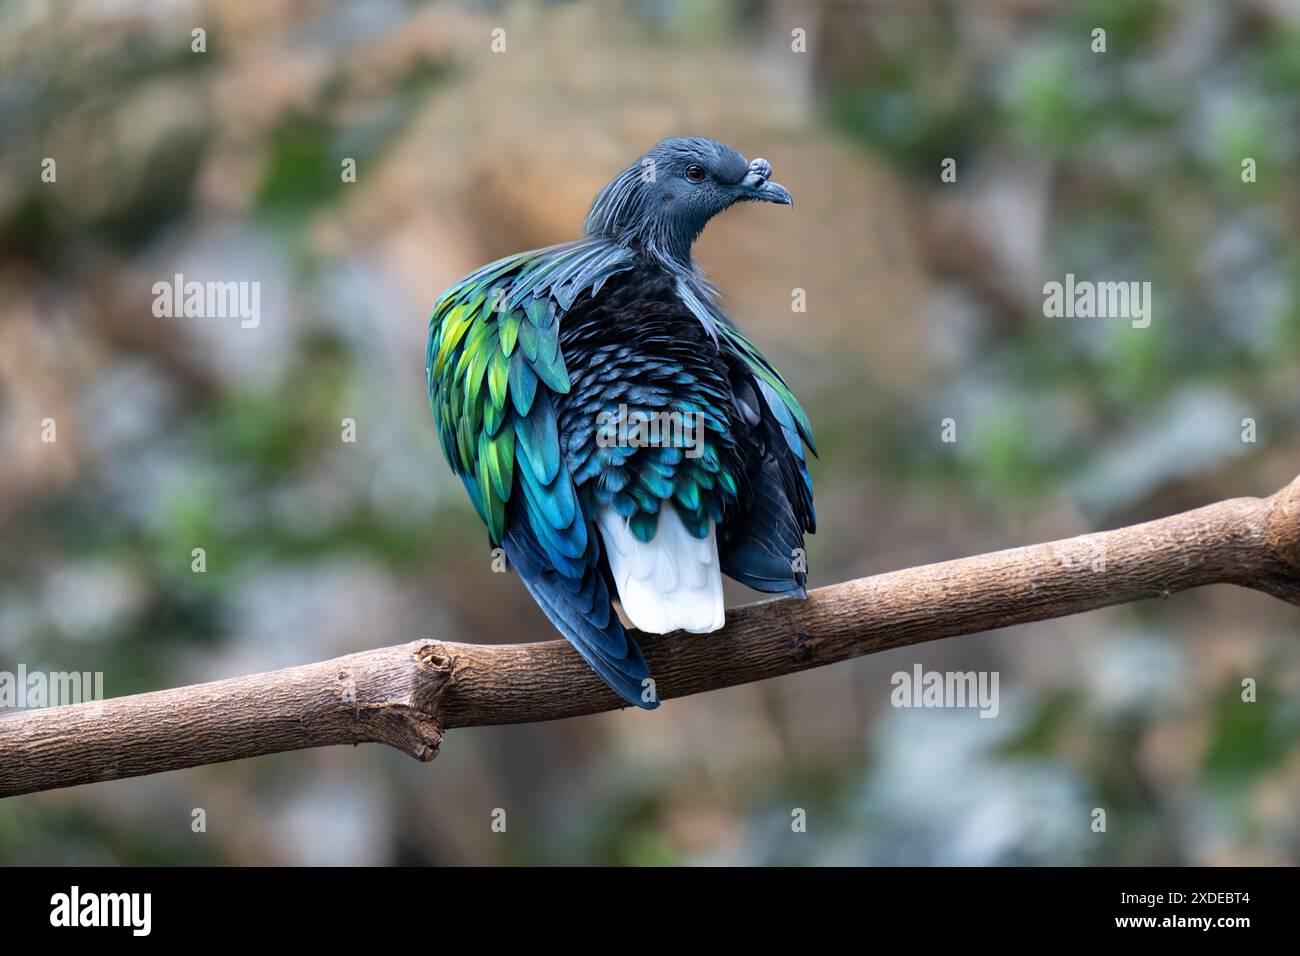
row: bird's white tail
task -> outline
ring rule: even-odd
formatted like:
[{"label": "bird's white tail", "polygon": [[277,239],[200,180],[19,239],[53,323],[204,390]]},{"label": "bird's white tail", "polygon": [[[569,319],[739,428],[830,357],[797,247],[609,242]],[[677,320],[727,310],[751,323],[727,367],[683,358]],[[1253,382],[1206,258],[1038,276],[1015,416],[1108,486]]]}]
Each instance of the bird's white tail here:
[{"label": "bird's white tail", "polygon": [[666,633],[678,629],[699,633],[715,631],[724,624],[723,590],[715,527],[711,521],[707,538],[699,539],[689,533],[673,505],[666,500],[661,506],[657,531],[650,542],[642,542],[632,534],[627,521],[611,507],[602,507],[597,516],[597,522],[624,612],[638,630],[650,633]]}]

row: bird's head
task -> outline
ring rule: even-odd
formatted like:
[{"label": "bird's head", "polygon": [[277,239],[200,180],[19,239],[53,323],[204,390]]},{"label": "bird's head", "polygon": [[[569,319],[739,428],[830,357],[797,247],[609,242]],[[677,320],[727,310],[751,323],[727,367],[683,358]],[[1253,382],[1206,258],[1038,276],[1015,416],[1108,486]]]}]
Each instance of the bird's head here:
[{"label": "bird's head", "polygon": [[771,166],[765,159],[746,160],[738,151],[716,140],[695,137],[666,138],[622,172],[597,195],[584,224],[585,234],[608,236],[624,242],[639,244],[648,253],[683,263],[689,262],[690,248],[710,218],[741,201],[760,201],[791,205],[792,199],[788,189],[770,180]]}]

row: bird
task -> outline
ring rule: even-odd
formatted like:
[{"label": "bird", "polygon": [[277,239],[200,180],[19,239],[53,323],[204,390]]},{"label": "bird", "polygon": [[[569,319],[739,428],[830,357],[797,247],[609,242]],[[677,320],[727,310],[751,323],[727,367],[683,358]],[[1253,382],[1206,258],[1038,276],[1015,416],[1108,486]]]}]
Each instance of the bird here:
[{"label": "bird", "polygon": [[692,259],[693,245],[710,219],[741,202],[794,205],[789,190],[773,180],[771,164],[708,137],[683,136],[663,140],[623,169],[594,197],[578,240],[511,255],[480,268],[451,285],[434,303],[427,338],[426,375],[430,405],[441,449],[498,549],[549,619],[607,685],[629,704],[653,710],[660,701],[643,654],[613,603],[640,633],[714,632],[725,622],[723,574],[761,592],[804,598],[807,592],[804,535],[816,532],[808,454],[817,455],[809,420],[784,378],[721,308],[718,291]]}]

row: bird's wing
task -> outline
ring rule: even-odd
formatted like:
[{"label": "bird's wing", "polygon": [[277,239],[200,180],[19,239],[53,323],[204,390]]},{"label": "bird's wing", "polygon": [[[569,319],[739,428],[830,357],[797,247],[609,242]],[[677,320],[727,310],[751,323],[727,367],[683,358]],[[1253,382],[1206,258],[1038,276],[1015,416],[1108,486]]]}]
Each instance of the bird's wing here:
[{"label": "bird's wing", "polygon": [[804,449],[816,454],[810,423],[802,408],[780,374],[729,321],[718,324],[720,349],[732,360],[734,393],[740,413],[750,427],[751,442],[748,466],[749,491],[745,513],[737,518],[722,549],[723,572],[755,589],[776,593],[802,593],[807,574],[797,557],[803,547],[803,534],[815,532],[816,521],[811,480]]},{"label": "bird's wing", "polygon": [[464,485],[494,544],[500,546],[543,610],[605,681],[632,704],[654,706],[641,700],[641,682],[648,672],[638,646],[628,638],[612,608],[599,568],[600,546],[583,513],[559,441],[554,396],[568,393],[571,383],[559,345],[560,318],[579,294],[597,291],[608,277],[630,266],[629,252],[604,241],[585,240],[513,256],[485,266],[448,289],[434,305],[426,353],[426,370],[430,402],[444,454]]}]

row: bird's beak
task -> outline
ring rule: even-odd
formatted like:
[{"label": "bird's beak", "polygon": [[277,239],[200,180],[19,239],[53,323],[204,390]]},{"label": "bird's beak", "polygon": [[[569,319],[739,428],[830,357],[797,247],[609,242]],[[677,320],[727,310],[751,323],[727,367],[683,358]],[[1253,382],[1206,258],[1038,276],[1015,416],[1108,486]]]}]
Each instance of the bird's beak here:
[{"label": "bird's beak", "polygon": [[747,198],[786,205],[792,205],[792,196],[784,186],[770,180],[771,166],[766,160],[759,158],[750,163],[749,170],[741,185],[748,194]]},{"label": "bird's beak", "polygon": [[787,188],[778,183],[771,181],[766,181],[756,189],[756,198],[763,201],[786,205],[792,205],[792,197]]}]

